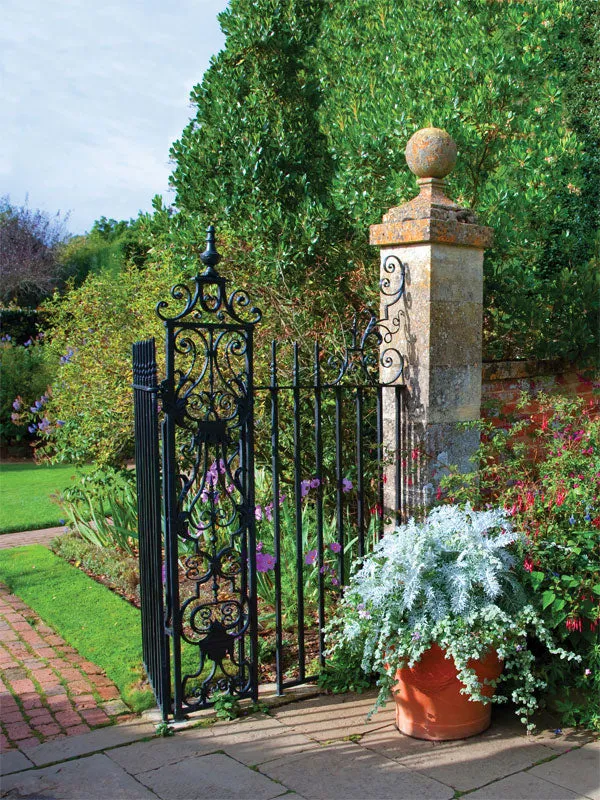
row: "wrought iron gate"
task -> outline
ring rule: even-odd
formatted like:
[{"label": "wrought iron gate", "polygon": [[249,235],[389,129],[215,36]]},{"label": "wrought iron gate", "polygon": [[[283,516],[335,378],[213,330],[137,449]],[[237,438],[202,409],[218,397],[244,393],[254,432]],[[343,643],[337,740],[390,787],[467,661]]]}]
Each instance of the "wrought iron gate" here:
[{"label": "wrought iron gate", "polygon": [[[401,519],[410,469],[401,467],[408,444],[402,440],[405,391],[402,385],[403,357],[389,343],[401,320],[388,318],[388,310],[404,293],[404,269],[397,259],[384,263],[381,319],[368,311],[361,324],[357,319],[329,357],[316,341],[308,358],[297,343],[272,343],[270,360],[263,358],[256,366],[260,384],[255,386],[254,329],[262,316],[243,291],[228,292],[226,279],[215,270],[220,259],[211,225],[202,259],[205,269],[192,286],[173,286],[170,300],[158,303],[157,312],[165,327],[165,379],[158,383],[154,339],[134,344],[134,383],[140,552],[140,576],[144,664],[165,720],[171,712],[176,718],[213,703],[215,692],[258,699],[259,656],[272,651],[275,664],[268,678],[276,682],[278,692],[315,677],[325,653],[323,626],[347,578],[352,560],[368,551],[381,535],[385,525],[384,484],[389,458],[396,460],[392,518]],[[397,433],[392,454],[384,452],[384,411]],[[255,478],[260,478],[260,498],[255,496]],[[263,607],[257,608],[259,589]]]},{"label": "wrought iron gate", "polygon": [[[172,711],[176,719],[188,712],[209,705],[216,692],[257,699],[257,636],[253,416],[253,330],[261,315],[243,291],[228,292],[226,279],[215,270],[220,258],[215,247],[214,227],[208,229],[207,250],[200,256],[206,271],[196,276],[193,290],[183,283],[172,288],[171,300],[158,303],[157,312],[165,327],[165,379],[158,385],[147,387],[136,377],[136,426],[140,523],[140,547],[141,593],[145,667],[165,718]],[[147,524],[148,510],[155,507],[158,465],[141,434],[144,390],[157,393],[162,411],[162,481],[164,536],[164,562],[161,567],[162,582],[156,579],[161,548],[157,540],[155,511]],[[151,352],[154,341],[135,344],[134,354]],[[136,372],[152,371],[146,362]],[[150,422],[156,436],[156,416]],[[170,655],[171,675],[165,667]]]}]

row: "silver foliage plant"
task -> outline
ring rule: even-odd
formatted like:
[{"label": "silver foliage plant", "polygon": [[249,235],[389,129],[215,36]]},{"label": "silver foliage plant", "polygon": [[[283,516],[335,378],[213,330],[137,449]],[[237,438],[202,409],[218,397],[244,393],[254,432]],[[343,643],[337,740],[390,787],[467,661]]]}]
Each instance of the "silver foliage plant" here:
[{"label": "silver foliage plant", "polygon": [[[553,653],[569,660],[579,657],[556,646],[538,612],[528,603],[516,575],[514,559],[509,549],[522,535],[513,531],[504,510],[474,511],[468,503],[465,507],[445,505],[432,511],[424,522],[410,521],[383,537],[372,553],[358,564],[335,617],[327,628],[330,655],[340,648],[361,655],[363,671],[379,673],[380,693],[374,710],[384,704],[390,696],[397,668],[414,665],[433,643],[437,643],[455,663],[463,690],[473,701],[492,702],[481,694],[482,686],[468,661],[479,659],[494,648],[504,663],[504,670],[497,684],[510,686],[510,694],[522,722],[533,729],[530,717],[538,704],[536,694],[546,686],[535,674],[535,658],[528,645],[528,637],[535,637]],[[497,691],[492,701],[505,703],[509,696]]]}]

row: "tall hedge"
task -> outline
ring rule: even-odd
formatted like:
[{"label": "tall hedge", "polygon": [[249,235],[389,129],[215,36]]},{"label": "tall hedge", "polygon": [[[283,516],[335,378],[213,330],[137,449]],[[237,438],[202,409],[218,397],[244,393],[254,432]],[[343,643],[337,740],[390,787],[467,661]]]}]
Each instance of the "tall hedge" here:
[{"label": "tall hedge", "polygon": [[485,263],[485,347],[488,358],[562,355],[573,359],[596,351],[598,331],[598,233],[600,174],[596,150],[600,132],[598,116],[598,6],[593,0],[358,0],[233,0],[221,19],[226,45],[192,93],[195,115],[172,150],[177,207],[192,218],[214,219],[238,242],[238,255],[251,265],[259,280],[293,293],[302,290],[310,303],[310,287],[330,287],[339,308],[369,292],[351,281],[356,264],[369,264],[371,289],[377,282],[377,256],[367,244],[367,229],[390,207],[413,197],[417,188],[402,156],[407,139],[417,129],[431,124],[446,128],[459,144],[459,162],[449,184],[452,198],[476,208],[482,221],[496,229],[496,242]]}]

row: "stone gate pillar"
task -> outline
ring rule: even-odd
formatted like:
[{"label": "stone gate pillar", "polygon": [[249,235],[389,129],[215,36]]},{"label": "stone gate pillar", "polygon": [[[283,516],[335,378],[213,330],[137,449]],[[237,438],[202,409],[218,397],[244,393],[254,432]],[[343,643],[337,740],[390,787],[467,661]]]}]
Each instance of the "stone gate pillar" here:
[{"label": "stone gate pillar", "polygon": [[[478,443],[478,432],[463,429],[457,424],[480,417],[482,348],[483,254],[492,241],[493,229],[479,225],[473,210],[459,207],[445,196],[445,178],[455,166],[457,147],[446,131],[429,127],[414,134],[406,146],[406,161],[417,179],[421,194],[404,205],[390,209],[381,223],[370,227],[370,243],[381,248],[381,315],[393,321],[391,339],[381,347],[404,355],[404,376],[391,376],[382,357],[381,379],[406,386],[402,393],[385,389],[383,401],[383,427],[384,451],[388,460],[384,490],[384,509],[391,521],[422,513],[434,499],[445,464],[457,465],[463,472],[473,469],[469,459]],[[407,398],[400,413],[396,408],[396,397]],[[394,295],[404,279],[404,291]]]}]

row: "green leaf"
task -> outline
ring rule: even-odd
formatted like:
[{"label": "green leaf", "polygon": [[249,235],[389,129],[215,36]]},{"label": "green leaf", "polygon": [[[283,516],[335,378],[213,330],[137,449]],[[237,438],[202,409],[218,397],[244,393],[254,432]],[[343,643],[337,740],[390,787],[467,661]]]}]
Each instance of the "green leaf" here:
[{"label": "green leaf", "polygon": [[545,609],[549,606],[555,601],[556,597],[553,591],[548,590],[542,593],[542,608]]},{"label": "green leaf", "polygon": [[538,589],[544,580],[545,574],[542,572],[536,571],[531,572],[531,581],[534,589]]}]

